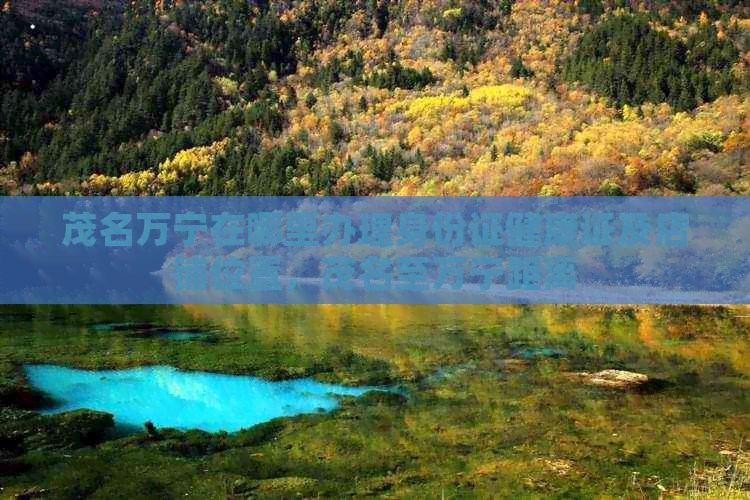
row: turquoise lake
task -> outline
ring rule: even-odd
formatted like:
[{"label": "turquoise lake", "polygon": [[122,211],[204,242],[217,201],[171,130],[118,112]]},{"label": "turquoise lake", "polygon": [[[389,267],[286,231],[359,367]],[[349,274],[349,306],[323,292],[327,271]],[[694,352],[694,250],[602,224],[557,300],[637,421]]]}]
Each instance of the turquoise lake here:
[{"label": "turquoise lake", "polygon": [[184,430],[198,429],[210,432],[232,432],[280,417],[331,410],[338,406],[337,396],[358,396],[370,391],[383,389],[371,387],[349,387],[327,384],[308,379],[300,379],[272,382],[253,377],[210,373],[181,371],[169,366],[153,366],[119,370],[93,371],[74,369],[53,365],[26,365],[25,370],[29,383],[53,397],[59,404],[42,412],[49,414],[84,408],[113,414],[117,425],[142,427],[149,420],[157,427],[170,427]]}]

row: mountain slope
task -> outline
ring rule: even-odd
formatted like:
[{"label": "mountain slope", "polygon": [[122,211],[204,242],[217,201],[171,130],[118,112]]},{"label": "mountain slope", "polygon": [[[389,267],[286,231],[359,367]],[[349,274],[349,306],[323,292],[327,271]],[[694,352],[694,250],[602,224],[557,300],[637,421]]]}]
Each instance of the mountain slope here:
[{"label": "mountain slope", "polygon": [[[0,161],[4,192],[57,193],[314,195],[429,194],[579,195],[584,194],[744,194],[747,188],[750,51],[750,11],[738,1],[707,2],[699,12],[658,0],[637,8],[618,2],[509,1],[405,2],[162,2],[127,6],[121,15],[108,3],[106,16],[81,14],[77,27],[86,40],[54,67],[28,66],[20,79],[6,73],[0,122]],[[20,60],[43,60],[44,44],[18,27],[14,52],[2,49],[9,68],[20,69]],[[19,24],[26,14],[14,8],[2,15],[3,22]],[[190,159],[211,143],[216,145],[208,163]],[[174,169],[178,152],[188,167]]]}]

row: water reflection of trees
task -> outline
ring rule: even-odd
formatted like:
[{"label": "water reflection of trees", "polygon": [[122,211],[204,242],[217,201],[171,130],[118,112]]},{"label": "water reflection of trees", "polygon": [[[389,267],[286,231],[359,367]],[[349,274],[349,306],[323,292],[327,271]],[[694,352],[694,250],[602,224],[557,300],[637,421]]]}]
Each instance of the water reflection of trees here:
[{"label": "water reflection of trees", "polygon": [[326,350],[334,346],[351,350],[365,356],[388,360],[406,368],[417,362],[448,360],[454,352],[463,352],[469,343],[487,347],[493,343],[478,331],[506,337],[529,338],[531,330],[551,342],[564,341],[574,335],[595,343],[615,343],[625,348],[647,349],[663,356],[677,356],[702,362],[726,364],[738,372],[750,374],[750,306],[663,306],[477,305],[252,305],[217,306],[185,306],[194,317],[211,318],[234,330],[255,332],[268,341],[283,340],[300,349]]}]

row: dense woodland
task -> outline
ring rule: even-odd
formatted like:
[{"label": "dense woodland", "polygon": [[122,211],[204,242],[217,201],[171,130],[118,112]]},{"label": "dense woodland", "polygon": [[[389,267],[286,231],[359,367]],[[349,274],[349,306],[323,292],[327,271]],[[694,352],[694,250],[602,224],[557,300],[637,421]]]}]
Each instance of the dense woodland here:
[{"label": "dense woodland", "polygon": [[750,9],[741,0],[675,2],[458,0],[428,2],[375,0],[277,1],[147,2],[88,4],[6,1],[0,15],[0,189],[3,194],[316,195],[524,195],[747,194],[750,138]]}]

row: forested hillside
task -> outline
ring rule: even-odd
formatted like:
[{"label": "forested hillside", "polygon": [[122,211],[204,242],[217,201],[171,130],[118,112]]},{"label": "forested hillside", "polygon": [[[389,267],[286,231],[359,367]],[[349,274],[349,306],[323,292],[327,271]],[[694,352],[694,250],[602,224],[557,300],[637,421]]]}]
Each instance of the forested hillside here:
[{"label": "forested hillside", "polygon": [[721,195],[750,194],[750,7],[742,0],[669,1],[533,0],[326,0],[322,1],[260,0],[93,2],[45,2],[6,0],[0,14],[0,189],[1,194],[322,195],[598,195],[673,194]]}]

